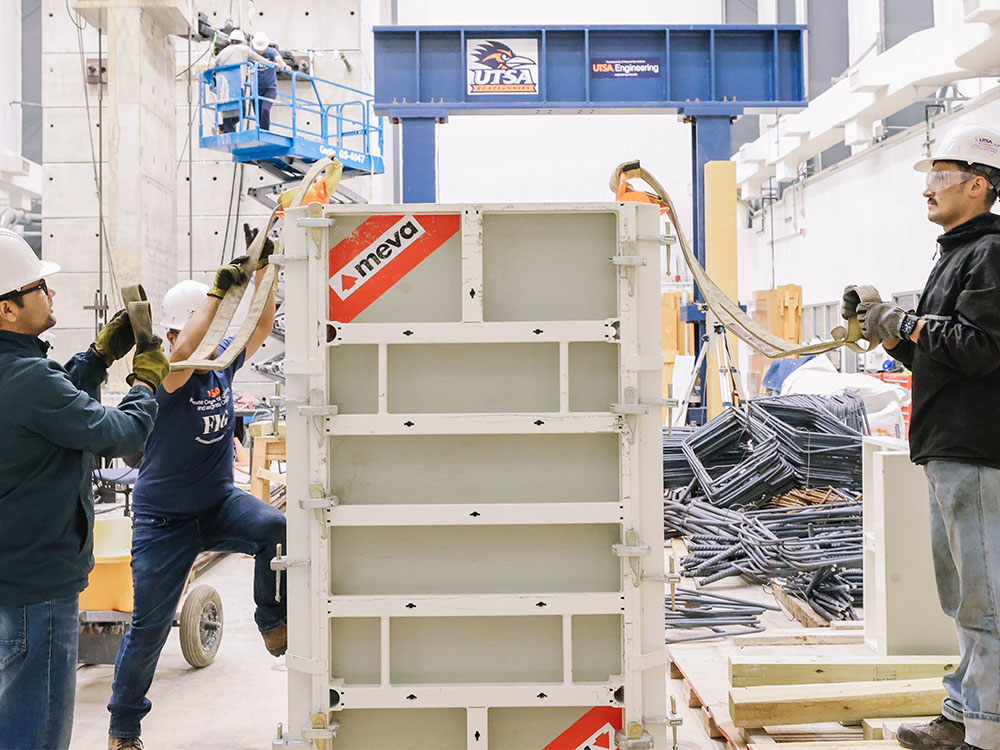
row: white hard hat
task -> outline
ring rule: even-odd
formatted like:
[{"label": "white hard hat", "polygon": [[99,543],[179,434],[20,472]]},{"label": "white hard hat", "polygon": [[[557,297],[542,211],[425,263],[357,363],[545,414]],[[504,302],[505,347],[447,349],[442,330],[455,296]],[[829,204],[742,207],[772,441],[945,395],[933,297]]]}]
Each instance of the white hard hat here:
[{"label": "white hard hat", "polygon": [[939,160],[961,162],[971,165],[978,164],[1000,170],[1000,131],[981,125],[965,125],[953,129],[944,136],[932,157],[920,160],[913,166],[918,172],[930,172],[935,162]]},{"label": "white hard hat", "polygon": [[5,228],[0,230],[0,280],[0,295],[12,292],[31,282],[44,278],[59,271],[61,266],[53,262],[40,260],[25,240],[15,232]]},{"label": "white hard hat", "polygon": [[266,33],[261,31],[256,33],[253,37],[252,45],[254,50],[258,52],[263,52],[269,45],[269,39]]},{"label": "white hard hat", "polygon": [[184,280],[175,285],[164,295],[162,304],[163,314],[161,325],[168,330],[181,330],[193,314],[203,303],[210,288],[205,284],[195,280]]},{"label": "white hard hat", "polygon": [[237,43],[237,42],[241,43],[246,41],[246,37],[244,33],[241,29],[237,28],[230,32],[229,38],[230,42]]}]

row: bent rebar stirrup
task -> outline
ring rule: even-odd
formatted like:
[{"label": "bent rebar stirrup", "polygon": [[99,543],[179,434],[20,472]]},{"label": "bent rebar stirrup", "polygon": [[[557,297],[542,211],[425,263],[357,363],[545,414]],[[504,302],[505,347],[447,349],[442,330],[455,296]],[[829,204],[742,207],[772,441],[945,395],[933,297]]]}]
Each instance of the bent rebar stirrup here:
[{"label": "bent rebar stirrup", "polygon": [[[610,182],[611,191],[617,192],[621,176],[642,179],[654,191],[647,194],[667,210],[669,219],[674,228],[686,262],[711,311],[724,326],[742,340],[759,352],[772,359],[825,353],[843,346],[856,353],[864,353],[876,346],[879,342],[873,342],[866,348],[859,343],[863,338],[860,324],[856,317],[847,321],[847,326],[838,326],[831,331],[832,340],[808,345],[803,345],[783,339],[757,323],[721,290],[708,275],[693,253],[682,230],[674,204],[660,183],[636,161],[624,162],[614,169]],[[863,302],[874,302],[878,300],[864,298]],[[630,184],[628,190],[635,191]]]},{"label": "bent rebar stirrup", "polygon": [[[276,282],[277,272],[273,265],[269,265],[254,293],[249,311],[232,342],[223,353],[217,356],[218,346],[225,337],[234,316],[248,288],[268,234],[283,209],[279,204],[271,213],[263,231],[259,231],[247,251],[248,258],[243,265],[248,271],[246,280],[240,284],[233,284],[227,291],[202,341],[189,359],[170,364],[171,371],[190,369],[205,370],[221,370],[227,368],[245,348],[263,312],[268,296]],[[325,170],[330,168],[329,177],[338,184],[342,167],[336,159],[327,157],[314,163],[302,180],[289,207],[300,206],[312,182]],[[336,186],[327,187],[328,194],[332,194]]]}]

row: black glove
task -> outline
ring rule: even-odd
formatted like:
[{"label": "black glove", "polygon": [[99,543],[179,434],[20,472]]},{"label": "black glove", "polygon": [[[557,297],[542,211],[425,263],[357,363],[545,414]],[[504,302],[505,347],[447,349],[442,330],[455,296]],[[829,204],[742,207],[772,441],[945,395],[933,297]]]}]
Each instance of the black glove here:
[{"label": "black glove", "polygon": [[900,327],[907,312],[895,304],[886,302],[871,303],[860,303],[857,308],[857,316],[862,328],[864,338],[873,343],[886,339],[898,339],[903,338]]},{"label": "black glove", "polygon": [[169,372],[170,364],[162,348],[162,340],[157,336],[153,336],[149,343],[138,349],[133,358],[133,372],[125,378],[130,387],[138,380],[145,382],[155,391]]},{"label": "black glove", "polygon": [[[269,261],[269,257],[273,254],[275,249],[274,244],[270,237],[266,237],[263,244],[257,267],[258,271],[267,265]],[[258,227],[251,230],[248,224],[244,223],[245,241],[248,250],[259,231]]]},{"label": "black glove", "polygon": [[842,299],[841,312],[841,316],[846,320],[857,316],[857,311],[858,305],[864,302],[871,304],[882,301],[877,289],[869,285],[850,285],[845,287]]},{"label": "black glove", "polygon": [[209,290],[208,295],[213,296],[219,299],[223,299],[228,289],[234,284],[242,284],[246,282],[248,277],[244,270],[243,265],[247,259],[246,255],[239,258],[235,258],[229,263],[219,268],[216,273],[213,287]]},{"label": "black glove", "polygon": [[134,332],[127,311],[123,309],[117,312],[100,330],[92,347],[95,352],[104,359],[106,366],[110,366],[113,362],[123,357],[132,349],[135,344]]}]

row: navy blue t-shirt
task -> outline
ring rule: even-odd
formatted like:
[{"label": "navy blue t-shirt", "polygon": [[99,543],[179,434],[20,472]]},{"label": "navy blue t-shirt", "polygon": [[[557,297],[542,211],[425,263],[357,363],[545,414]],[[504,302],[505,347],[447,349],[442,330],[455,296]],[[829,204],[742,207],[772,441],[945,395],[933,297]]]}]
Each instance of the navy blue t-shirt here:
[{"label": "navy blue t-shirt", "polygon": [[[259,63],[258,62],[256,66],[258,78],[258,92],[262,96],[266,91],[277,88],[276,68]],[[260,55],[276,63],[281,57],[279,52],[275,48],[268,46]]]},{"label": "navy blue t-shirt", "polygon": [[[156,394],[159,411],[152,432],[148,438],[133,493],[132,507],[136,514],[189,518],[213,508],[225,500],[232,490],[234,482],[233,464],[235,424],[232,385],[234,374],[244,364],[244,350],[226,370],[192,373],[186,384],[172,394],[159,387]],[[227,338],[219,345],[219,354],[229,346],[233,338]]]}]

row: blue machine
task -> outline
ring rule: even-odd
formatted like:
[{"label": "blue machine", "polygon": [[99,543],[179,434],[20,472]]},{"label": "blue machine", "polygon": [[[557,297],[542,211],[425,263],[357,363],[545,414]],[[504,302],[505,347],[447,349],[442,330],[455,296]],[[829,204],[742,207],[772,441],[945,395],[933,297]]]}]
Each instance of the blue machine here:
[{"label": "blue machine", "polygon": [[[622,26],[375,27],[375,112],[402,124],[403,198],[404,202],[435,202],[435,127],[451,115],[540,114],[569,110],[582,114],[615,113],[678,113],[692,124],[694,219],[693,244],[700,263],[705,264],[703,167],[710,160],[729,160],[731,123],[739,114],[805,107],[803,50],[806,27],[794,25]],[[706,320],[699,290],[694,304],[683,309],[681,318],[696,325],[696,348],[701,346]],[[704,421],[704,410],[689,410],[695,421]]]},{"label": "blue machine", "polygon": [[[291,94],[279,92],[272,102],[271,129],[262,129],[258,120],[261,98],[258,89],[254,62],[209,68],[199,76],[199,134],[202,147],[232,153],[234,162],[256,164],[279,179],[278,187],[305,174],[310,164],[326,156],[336,157],[344,166],[344,174],[379,174],[385,171],[382,154],[383,137],[381,118],[373,115],[373,95],[337,83],[297,72],[291,74]],[[223,118],[236,118],[235,131],[223,133]]]}]

